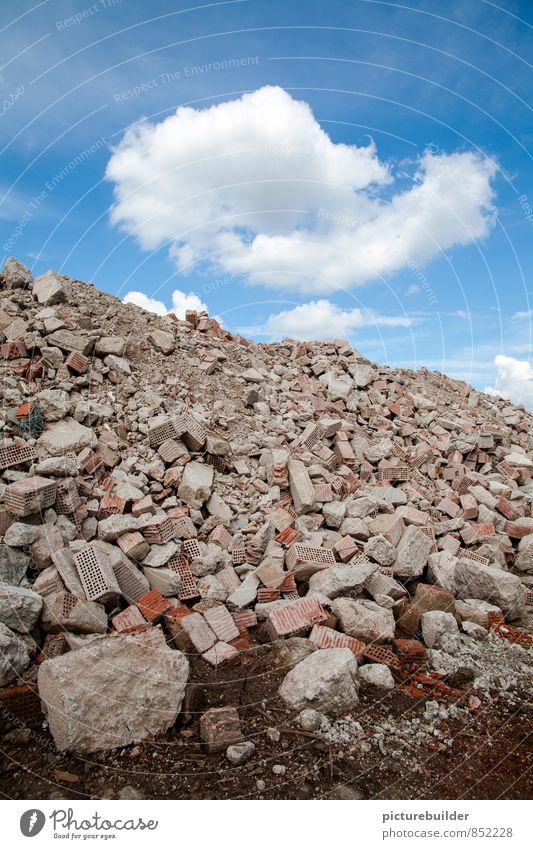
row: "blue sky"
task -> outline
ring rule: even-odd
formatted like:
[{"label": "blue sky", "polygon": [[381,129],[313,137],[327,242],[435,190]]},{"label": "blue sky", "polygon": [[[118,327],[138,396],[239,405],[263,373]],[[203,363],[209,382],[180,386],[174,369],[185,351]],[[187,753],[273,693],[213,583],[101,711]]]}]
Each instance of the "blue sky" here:
[{"label": "blue sky", "polygon": [[120,296],[139,291],[157,310],[202,302],[230,328],[264,340],[286,336],[347,338],[368,357],[394,366],[435,368],[533,407],[533,372],[531,365],[533,210],[531,93],[533,4],[528,0],[439,2],[435,0],[322,2],[243,0],[198,5],[167,0],[40,0],[3,0],[0,21],[2,68],[0,215],[2,255],[15,254],[38,274],[52,267]]}]

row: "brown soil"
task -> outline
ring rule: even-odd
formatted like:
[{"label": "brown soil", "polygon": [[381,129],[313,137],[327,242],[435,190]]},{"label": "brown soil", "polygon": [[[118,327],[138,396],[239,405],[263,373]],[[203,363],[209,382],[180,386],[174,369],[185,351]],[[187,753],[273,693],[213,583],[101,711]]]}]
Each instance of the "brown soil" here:
[{"label": "brown soil", "polygon": [[[143,799],[317,799],[321,798],[410,799],[530,799],[533,791],[531,732],[531,712],[526,700],[515,696],[512,709],[499,696],[472,712],[461,712],[461,719],[440,721],[439,728],[453,745],[445,746],[441,738],[434,743],[404,747],[397,755],[390,750],[385,755],[374,745],[369,753],[361,753],[360,742],[328,745],[317,733],[302,731],[275,693],[286,670],[276,665],[274,653],[262,646],[243,655],[239,665],[211,671],[204,662],[193,662],[190,688],[186,708],[177,725],[162,738],[114,751],[84,756],[58,753],[47,731],[34,727],[30,741],[21,742],[29,732],[20,729],[9,735],[2,748],[0,791],[6,798],[27,799],[119,798],[123,788],[134,788]],[[202,748],[198,732],[198,717],[206,708],[231,704],[239,708],[244,738],[255,742],[256,750],[247,763],[235,768],[226,759],[224,753],[207,755]],[[418,717],[423,718],[425,703],[396,690],[387,696],[365,692],[352,716],[365,728],[365,740],[371,740],[375,725]],[[273,743],[267,729],[279,729],[280,740]],[[287,766],[283,776],[271,772],[274,765]],[[470,694],[466,691],[457,704],[464,707]],[[131,798],[131,789],[127,789],[121,797]]]}]

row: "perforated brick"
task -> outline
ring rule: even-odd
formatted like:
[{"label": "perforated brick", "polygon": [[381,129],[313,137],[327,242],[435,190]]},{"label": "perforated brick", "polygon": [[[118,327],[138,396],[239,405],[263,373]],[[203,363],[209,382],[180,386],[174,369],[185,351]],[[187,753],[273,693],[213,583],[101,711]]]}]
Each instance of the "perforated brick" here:
[{"label": "perforated brick", "polygon": [[146,593],[137,600],[137,606],[145,619],[149,622],[155,622],[162,616],[169,611],[172,606],[169,600],[162,596],[160,592],[154,589]]},{"label": "perforated brick", "polygon": [[335,648],[349,648],[355,656],[361,657],[365,648],[365,644],[359,640],[330,628],[320,625],[314,625],[309,636],[310,641],[318,648],[326,649]]},{"label": "perforated brick", "polygon": [[469,559],[478,563],[484,566],[488,566],[490,564],[490,560],[478,554],[474,551],[467,549],[462,548],[458,550],[458,555],[460,558]]},{"label": "perforated brick", "polygon": [[165,514],[160,514],[149,518],[143,522],[140,529],[143,536],[147,543],[151,545],[162,545],[173,540],[176,534],[175,525],[175,520]]},{"label": "perforated brick", "polygon": [[167,439],[158,447],[158,453],[165,463],[172,463],[185,453],[183,446],[175,439]]},{"label": "perforated brick", "polygon": [[328,468],[334,468],[339,465],[339,459],[335,453],[322,442],[318,442],[312,449],[313,454],[320,459],[323,464]]},{"label": "perforated brick", "polygon": [[246,633],[249,628],[254,628],[257,624],[257,617],[255,611],[251,610],[244,610],[242,611],[237,611],[232,614],[232,617],[238,629],[240,634]]},{"label": "perforated brick", "polygon": [[410,480],[412,473],[411,469],[407,466],[386,466],[379,469],[377,475],[377,480],[382,481],[405,481]]},{"label": "perforated brick", "polygon": [[34,447],[23,443],[16,443],[18,444],[4,445],[0,446],[0,470],[1,470],[36,460],[37,458],[37,453]]},{"label": "perforated brick", "polygon": [[311,451],[323,437],[324,433],[323,429],[318,425],[314,423],[309,423],[299,437],[298,444],[303,445]]},{"label": "perforated brick", "polygon": [[188,539],[195,538],[197,533],[196,528],[192,520],[189,516],[173,516],[171,517],[173,524],[175,537],[179,539]]},{"label": "perforated brick", "polygon": [[266,622],[266,628],[269,635],[272,640],[285,637],[306,634],[314,624],[322,624],[327,621],[327,614],[316,598],[301,598],[271,612],[268,616]]},{"label": "perforated brick", "polygon": [[142,561],[149,553],[150,549],[149,545],[141,533],[137,531],[123,533],[117,540],[117,544],[123,553],[128,557],[138,562]]},{"label": "perforated brick", "polygon": [[273,588],[264,587],[260,587],[257,591],[257,601],[260,603],[266,603],[278,600],[282,597],[279,589]]},{"label": "perforated brick", "polygon": [[323,503],[332,501],[333,497],[332,488],[330,483],[322,482],[314,485],[315,495],[317,501]]},{"label": "perforated brick", "polygon": [[113,565],[113,570],[122,595],[128,602],[136,602],[147,592],[147,581],[133,564],[129,563],[123,560]]},{"label": "perforated brick", "polygon": [[108,557],[100,550],[90,545],[73,557],[87,600],[104,603],[113,599],[120,594],[120,587],[118,583]]},{"label": "perforated brick", "polygon": [[203,615],[209,626],[220,641],[229,642],[239,636],[239,631],[230,613],[224,605],[220,605],[206,610]]},{"label": "perforated brick", "polygon": [[224,549],[228,550],[231,543],[232,537],[231,535],[223,525],[219,525],[212,531],[208,538],[209,542],[218,544]]},{"label": "perforated brick", "polygon": [[452,536],[445,536],[440,538],[439,543],[439,548],[450,553],[455,556],[459,552],[460,546],[460,541],[456,538]]},{"label": "perforated brick", "polygon": [[294,543],[288,550],[285,556],[285,560],[288,567],[292,569],[296,566],[302,563],[312,563],[332,565],[336,562],[332,550],[307,545],[300,543]]},{"label": "perforated brick", "polygon": [[77,459],[80,465],[87,474],[94,474],[103,464],[102,458],[98,453],[93,451],[89,448],[85,448],[78,454]]},{"label": "perforated brick", "polygon": [[358,543],[350,536],[349,535],[342,537],[333,545],[333,551],[337,559],[345,563],[349,561],[357,552],[359,548]]},{"label": "perforated brick", "polygon": [[206,440],[206,430],[189,412],[180,416],[175,420],[175,424],[178,434],[182,439],[186,446],[192,451],[200,451]]},{"label": "perforated brick", "polygon": [[279,533],[276,537],[276,541],[285,546],[290,546],[300,538],[301,534],[293,528],[287,527]]},{"label": "perforated brick", "polygon": [[246,550],[244,546],[234,546],[232,550],[232,562],[234,565],[238,565],[242,564],[246,562]]},{"label": "perforated brick", "polygon": [[190,568],[187,558],[181,554],[174,554],[167,563],[166,567],[177,573],[181,579],[181,584],[178,595],[181,601],[197,598],[199,594],[195,577]]},{"label": "perforated brick", "polygon": [[428,514],[414,507],[407,505],[401,505],[397,511],[397,515],[401,517],[406,525],[410,525],[410,524],[422,527],[428,522]]},{"label": "perforated brick", "polygon": [[6,728],[13,727],[17,728],[38,726],[43,722],[41,703],[36,685],[23,684],[19,686],[0,688],[0,725]]},{"label": "perforated brick", "polygon": [[60,480],[57,486],[56,493],[55,508],[57,513],[67,515],[74,512],[81,502],[81,500],[76,483],[72,478]]},{"label": "perforated brick", "polygon": [[150,426],[148,430],[148,437],[150,446],[157,449],[160,446],[167,440],[176,440],[180,435],[176,426],[175,419],[170,418],[160,423]]},{"label": "perforated brick", "polygon": [[89,364],[89,359],[78,351],[72,351],[65,360],[65,365],[77,374],[82,374],[86,372]]},{"label": "perforated brick", "polygon": [[363,652],[363,657],[373,662],[377,663],[384,664],[397,672],[401,672],[402,666],[400,659],[388,648],[384,646],[375,644],[371,644],[366,646]]},{"label": "perforated brick", "polygon": [[56,497],[56,481],[38,476],[32,476],[12,483],[7,486],[4,493],[5,503],[5,509],[9,512],[21,517],[40,512],[53,505]]},{"label": "perforated brick", "polygon": [[224,457],[208,453],[207,452],[204,456],[205,462],[209,465],[214,467],[216,471],[222,474],[227,473],[230,467]]},{"label": "perforated brick", "polygon": [[189,560],[193,560],[201,556],[201,549],[198,540],[194,539],[189,539],[182,542],[182,552]]}]

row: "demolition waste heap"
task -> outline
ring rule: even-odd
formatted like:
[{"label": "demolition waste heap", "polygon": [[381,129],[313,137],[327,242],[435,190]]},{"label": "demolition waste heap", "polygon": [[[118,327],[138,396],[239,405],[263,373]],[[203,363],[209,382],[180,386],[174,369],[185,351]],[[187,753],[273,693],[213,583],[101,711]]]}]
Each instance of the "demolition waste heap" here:
[{"label": "demolition waste heap", "polygon": [[339,748],[347,758],[388,754],[389,765],[433,751],[453,756],[454,735],[484,710],[524,708],[520,694],[531,688],[533,603],[533,416],[523,408],[426,369],[415,372],[371,363],[344,340],[258,344],[227,331],[205,313],[160,317],[51,270],[35,279],[25,265],[10,257],[0,275],[1,408],[0,413],[0,720],[8,744],[30,746],[36,732],[56,767],[77,756],[147,759],[151,747],[169,744],[174,771],[229,772],[236,794],[240,766],[252,796],[307,781],[309,796],[320,786],[320,761]]}]

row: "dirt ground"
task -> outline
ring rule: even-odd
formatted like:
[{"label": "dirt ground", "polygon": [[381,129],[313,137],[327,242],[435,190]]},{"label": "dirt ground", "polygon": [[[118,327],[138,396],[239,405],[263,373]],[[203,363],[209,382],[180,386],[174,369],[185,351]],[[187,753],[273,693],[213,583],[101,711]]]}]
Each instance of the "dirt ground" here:
[{"label": "dirt ground", "polygon": [[[316,732],[303,731],[277,697],[277,688],[285,672],[270,649],[258,648],[243,656],[239,665],[211,671],[204,662],[193,663],[186,711],[165,737],[109,752],[83,756],[58,753],[45,727],[17,728],[5,734],[1,747],[0,791],[5,798],[24,799],[129,798],[164,799],[498,799],[527,799],[533,795],[533,749],[531,745],[532,711],[526,695],[514,694],[512,700],[496,694],[486,695],[474,709],[469,709],[472,693],[466,688],[458,701],[459,716],[438,720],[436,740],[417,744],[401,731],[403,721],[419,720],[422,728],[428,727],[425,699],[415,699],[397,689],[386,695],[365,689],[351,717],[361,725],[364,734],[351,742],[329,742]],[[231,766],[223,753],[206,755],[199,740],[198,717],[206,708],[229,705],[238,706],[244,738],[255,743],[253,756],[240,767]],[[403,746],[376,743],[376,731],[386,723]]]}]

